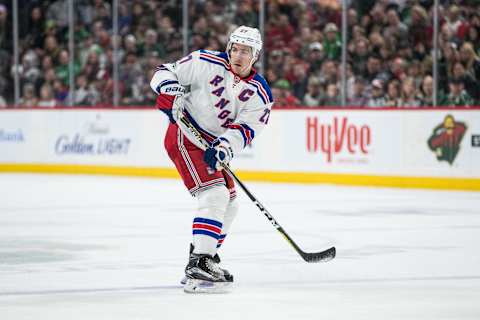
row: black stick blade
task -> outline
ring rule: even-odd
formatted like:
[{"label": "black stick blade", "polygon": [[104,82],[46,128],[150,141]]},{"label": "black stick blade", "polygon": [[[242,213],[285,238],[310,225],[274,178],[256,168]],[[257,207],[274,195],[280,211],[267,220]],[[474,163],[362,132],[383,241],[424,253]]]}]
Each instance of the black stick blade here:
[{"label": "black stick blade", "polygon": [[326,262],[331,260],[335,258],[336,254],[336,250],[335,247],[332,247],[328,249],[320,252],[312,253],[301,253],[302,257],[306,262],[311,263],[322,262]]}]

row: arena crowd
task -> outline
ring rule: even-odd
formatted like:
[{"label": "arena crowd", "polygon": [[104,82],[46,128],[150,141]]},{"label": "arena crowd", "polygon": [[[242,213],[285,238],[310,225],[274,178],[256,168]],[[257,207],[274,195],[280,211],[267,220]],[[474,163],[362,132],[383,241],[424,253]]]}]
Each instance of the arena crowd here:
[{"label": "arena crowd", "polygon": [[[75,0],[75,5],[74,100],[76,106],[111,106],[113,102],[113,42],[118,42],[120,106],[154,106],[155,96],[148,85],[156,66],[182,58],[183,49],[182,30],[182,1],[119,0],[119,36],[114,38],[112,28],[112,2],[103,0]],[[366,108],[391,107],[433,107],[433,0],[364,0],[349,2],[347,17],[348,25],[346,74],[347,78],[347,106]],[[341,107],[340,90],[342,44],[341,25],[342,9],[340,0],[266,0],[266,14],[264,46],[264,74],[270,85],[276,102],[274,107]],[[68,49],[68,0],[19,0],[19,32],[21,107],[44,108],[66,105],[69,98],[69,62],[72,56]],[[440,0],[439,21],[438,87],[437,106],[474,106],[480,104],[480,0]],[[258,26],[259,0],[230,1],[224,0],[189,0],[189,50],[205,49],[223,51],[231,30],[238,25]],[[0,0],[0,107],[13,107],[13,31],[11,1]]]}]

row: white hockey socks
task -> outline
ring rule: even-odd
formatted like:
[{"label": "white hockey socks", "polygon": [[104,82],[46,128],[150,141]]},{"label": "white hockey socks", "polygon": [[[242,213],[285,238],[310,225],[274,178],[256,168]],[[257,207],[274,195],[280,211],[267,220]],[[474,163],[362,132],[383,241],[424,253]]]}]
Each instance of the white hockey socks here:
[{"label": "white hockey socks", "polygon": [[194,219],[192,228],[193,232],[193,236],[194,254],[208,254],[212,256],[216,255],[218,241],[221,237],[225,214],[229,200],[229,190],[224,186],[215,186],[200,192],[197,196],[199,204],[199,208],[197,214]]},{"label": "white hockey socks", "polygon": [[224,241],[238,212],[239,208],[238,202],[235,198],[229,202],[225,213],[223,225],[222,232],[218,241],[217,248],[220,248]]}]

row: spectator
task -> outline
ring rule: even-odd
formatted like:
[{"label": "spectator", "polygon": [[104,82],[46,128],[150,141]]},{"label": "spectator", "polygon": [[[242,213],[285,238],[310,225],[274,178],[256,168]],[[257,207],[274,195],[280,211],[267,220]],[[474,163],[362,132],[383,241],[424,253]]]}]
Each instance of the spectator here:
[{"label": "spectator", "polygon": [[20,25],[19,27],[23,29],[23,31],[21,34],[21,38],[26,48],[41,48],[43,41],[43,34],[45,27],[45,20],[43,14],[42,8],[39,6],[34,6],[31,11],[28,22],[24,28]]},{"label": "spectator", "polygon": [[371,96],[369,100],[368,98],[367,104],[366,106],[370,108],[375,108],[384,107],[386,103],[386,100],[384,94],[384,86],[382,80],[378,79],[374,79],[371,84]]},{"label": "spectator", "polygon": [[93,6],[91,12],[92,16],[91,17],[91,21],[103,21],[105,25],[109,24],[111,20],[111,15],[110,13],[112,12],[110,3],[106,1],[102,0],[93,0]]},{"label": "spectator", "polygon": [[368,80],[372,81],[378,77],[382,71],[382,63],[380,57],[377,55],[370,55],[368,58],[367,63],[367,67],[365,76]]},{"label": "spectator", "polygon": [[407,76],[412,78],[414,82],[414,84],[416,88],[420,87],[421,84],[423,80],[423,72],[422,67],[419,61],[413,60],[409,63],[409,64],[407,68]]},{"label": "spectator", "polygon": [[442,46],[442,55],[439,61],[439,88],[447,92],[448,86],[448,79],[452,77],[453,66],[455,62],[459,60],[459,55],[457,49],[457,45],[454,43],[447,43]]},{"label": "spectator", "polygon": [[34,50],[29,50],[22,56],[22,64],[20,68],[20,78],[22,82],[29,82],[33,83],[37,88],[41,79],[41,70],[38,68],[39,64],[38,57]]},{"label": "spectator", "polygon": [[266,74],[266,78],[269,84],[270,83],[275,83],[279,78],[277,72],[271,68],[268,68]]},{"label": "spectator", "polygon": [[12,31],[11,33],[12,28],[8,18],[8,13],[6,5],[0,4],[0,50],[6,50],[4,51],[9,52],[11,51],[13,47],[12,36]]},{"label": "spectator", "polygon": [[365,92],[366,84],[366,80],[362,78],[357,76],[354,81],[353,90],[352,96],[348,98],[347,102],[349,106],[358,107],[365,107],[368,101],[368,98]]},{"label": "spectator", "polygon": [[464,84],[462,80],[458,78],[452,78],[449,82],[449,92],[441,104],[445,106],[472,106],[474,102],[472,98],[469,95],[464,89]]},{"label": "spectator", "polygon": [[418,97],[417,92],[415,85],[414,79],[410,77],[407,77],[407,78],[403,80],[401,88],[401,96],[403,104],[401,105],[404,107],[420,107],[421,105],[421,99]]},{"label": "spectator", "polygon": [[[127,84],[124,97],[123,96],[122,103],[126,105],[136,105],[143,102],[143,98],[144,98],[141,94],[142,90],[141,89],[146,81],[142,68],[138,61],[137,56],[133,53],[128,53],[126,57],[125,63],[121,66],[119,72],[121,81]],[[100,92],[104,92],[101,89]]]},{"label": "spectator", "polygon": [[152,29],[148,29],[145,36],[145,40],[141,45],[140,43],[139,54],[141,56],[145,56],[150,53],[154,52],[158,55],[157,56],[161,58],[165,58],[166,54],[166,51],[162,44],[158,41],[158,36],[156,31]]},{"label": "spectator", "polygon": [[315,75],[319,74],[321,69],[322,64],[325,58],[325,53],[323,49],[323,45],[319,42],[314,42],[309,45],[309,50],[307,54],[307,62],[309,65],[309,73]]},{"label": "spectator", "polygon": [[54,69],[52,68],[54,67],[52,67],[44,69],[43,81],[48,84],[53,85],[54,81],[57,80],[56,74]]},{"label": "spectator", "polygon": [[463,63],[464,67],[468,70],[468,73],[472,75],[476,79],[474,80],[480,81],[480,57],[476,53],[474,49],[473,44],[469,42],[464,42],[460,49],[459,54],[459,60]]},{"label": "spectator", "polygon": [[[69,69],[70,56],[68,51],[66,50],[61,50],[59,56],[59,64],[60,64],[55,70],[57,78],[58,79],[64,83],[65,85],[69,83],[70,67]],[[74,76],[78,74],[80,71],[80,65],[76,62],[74,62],[73,73],[74,71]]]},{"label": "spectator", "polygon": [[410,13],[410,18],[406,22],[409,32],[409,39],[408,43],[415,47],[419,43],[425,44],[428,48],[432,48],[432,41],[433,29],[431,25],[427,11],[420,5],[416,4],[411,8]]},{"label": "spectator", "polygon": [[304,97],[303,99],[303,103],[305,106],[312,107],[317,107],[321,105],[322,101],[322,87],[320,81],[317,77],[313,76],[309,78],[308,83],[307,92]]},{"label": "spectator", "polygon": [[325,37],[323,43],[323,47],[325,51],[326,57],[328,59],[335,60],[339,60],[342,45],[340,37],[337,26],[333,23],[328,23],[324,29]]},{"label": "spectator", "polygon": [[41,86],[40,91],[40,98],[37,104],[37,107],[41,107],[52,108],[56,106],[56,101],[53,96],[53,92],[52,87],[48,84],[46,83]]},{"label": "spectator", "polygon": [[398,80],[401,81],[407,77],[407,65],[406,60],[400,57],[396,57],[391,61],[390,66],[390,78],[393,78]]},{"label": "spectator", "polygon": [[74,100],[75,105],[80,106],[91,106],[95,104],[95,99],[97,95],[98,97],[98,93],[94,92],[89,88],[88,83],[88,79],[86,75],[84,74],[80,74],[76,79],[75,93]]},{"label": "spectator", "polygon": [[425,76],[422,82],[421,88],[422,104],[424,106],[434,106],[433,99],[433,77],[430,75],[426,75],[428,76]]},{"label": "spectator", "polygon": [[385,106],[394,107],[399,107],[403,105],[403,103],[401,97],[401,86],[400,81],[396,79],[393,79],[388,82],[387,87],[387,92],[385,96]]},{"label": "spectator", "polygon": [[66,28],[67,28],[68,24],[68,1],[66,0],[57,0],[52,2],[48,7],[46,14],[46,18],[49,20],[56,21],[56,25],[58,25],[61,29]]},{"label": "spectator", "polygon": [[480,91],[479,89],[480,81],[476,80],[472,73],[466,71],[464,64],[460,62],[455,62],[453,66],[452,74],[452,78],[457,78],[462,80],[465,89],[470,96],[475,100],[479,98]]},{"label": "spectator", "polygon": [[320,79],[323,84],[330,83],[336,83],[338,82],[337,75],[338,77],[337,70],[337,64],[332,60],[326,60],[322,65],[320,76]]},{"label": "spectator", "polygon": [[326,90],[324,98],[321,105],[335,107],[341,106],[341,98],[340,96],[338,87],[336,83],[328,83],[326,86]]},{"label": "spectator", "polygon": [[252,3],[248,1],[241,1],[239,5],[237,7],[237,12],[235,15],[234,22],[235,24],[241,26],[239,25],[255,26],[259,24],[257,22],[258,18],[258,13],[253,10]]},{"label": "spectator", "polygon": [[283,14],[279,14],[278,19],[270,19],[266,39],[266,46],[268,50],[281,49],[289,46],[290,42],[293,38],[296,31],[290,23],[288,16]]},{"label": "spectator", "polygon": [[352,56],[351,61],[354,62],[353,65],[354,74],[361,76],[366,75],[367,71],[367,62],[369,55],[369,43],[368,39],[362,37],[354,41],[352,49],[353,51],[351,55]]},{"label": "spectator", "polygon": [[359,25],[359,18],[357,10],[354,8],[349,8],[347,11],[347,17],[348,33],[350,37],[350,39],[352,38],[353,30],[355,27],[355,26]]},{"label": "spectator", "polygon": [[451,5],[447,11],[446,19],[445,20],[445,24],[451,34],[457,36],[458,34],[459,29],[462,25],[463,23],[463,19],[461,15],[460,8],[456,5]]},{"label": "spectator", "polygon": [[473,44],[474,48],[474,51],[480,53],[480,28],[470,27],[467,32],[467,34],[465,38],[465,40]]},{"label": "spectator", "polygon": [[50,35],[45,38],[44,43],[44,50],[45,54],[50,56],[52,59],[54,63],[58,63],[58,60],[59,54],[61,50],[59,45],[58,44],[56,37],[52,35]]},{"label": "spectator", "polygon": [[293,81],[291,82],[292,86],[293,94],[301,101],[303,98],[307,90],[308,82],[307,67],[304,63],[300,63],[293,66]]},{"label": "spectator", "polygon": [[383,34],[384,38],[389,39],[395,39],[395,42],[400,43],[408,43],[408,28],[400,19],[397,10],[391,7],[387,12],[387,16],[388,26],[383,30]]},{"label": "spectator", "polygon": [[125,56],[129,54],[130,53],[136,55],[140,54],[139,53],[137,45],[137,40],[135,36],[131,34],[128,35],[124,37],[124,48],[125,52],[124,54]]},{"label": "spectator", "polygon": [[53,87],[55,101],[56,99],[61,105],[67,103],[67,99],[69,92],[67,87],[63,82],[58,79],[54,79],[52,87]]},{"label": "spectator", "polygon": [[23,87],[23,96],[21,97],[19,102],[20,106],[25,107],[33,107],[37,105],[38,100],[35,92],[35,88],[33,84],[31,83],[25,83]]},{"label": "spectator", "polygon": [[290,83],[286,79],[282,79],[273,84],[272,93],[278,107],[287,107],[296,106],[300,105],[300,101],[292,94],[290,90],[291,88]]}]

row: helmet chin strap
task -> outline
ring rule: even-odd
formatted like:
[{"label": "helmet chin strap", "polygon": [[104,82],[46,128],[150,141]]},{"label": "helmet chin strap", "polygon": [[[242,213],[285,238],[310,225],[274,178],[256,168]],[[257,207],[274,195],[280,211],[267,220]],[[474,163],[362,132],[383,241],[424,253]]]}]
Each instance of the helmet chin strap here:
[{"label": "helmet chin strap", "polygon": [[[241,71],[245,70],[245,72],[248,68],[250,71],[253,66],[253,65],[256,61],[258,57],[258,53],[254,54],[254,49],[252,48],[251,47],[252,51],[252,56],[253,56],[249,64]],[[232,47],[233,43],[229,43],[227,51],[227,55],[230,63],[231,65],[231,60],[230,51]]]}]

